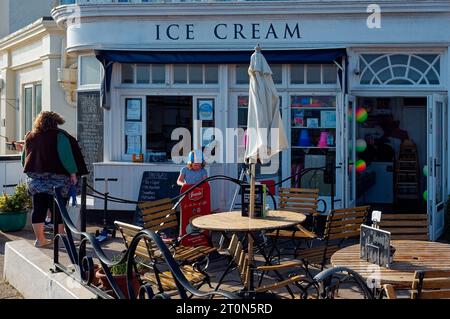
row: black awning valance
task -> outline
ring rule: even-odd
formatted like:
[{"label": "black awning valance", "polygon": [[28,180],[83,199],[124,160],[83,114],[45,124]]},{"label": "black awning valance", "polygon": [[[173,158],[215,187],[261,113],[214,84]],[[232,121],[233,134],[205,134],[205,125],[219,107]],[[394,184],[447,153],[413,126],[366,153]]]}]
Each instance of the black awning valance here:
[{"label": "black awning valance", "polygon": [[[150,64],[249,64],[253,50],[245,51],[131,51],[109,50],[96,50],[96,58],[103,64],[105,70],[105,74],[101,88],[101,94],[102,106],[109,109],[109,104],[107,98],[110,88],[113,65],[115,63]],[[287,50],[264,50],[262,51],[269,64],[320,64],[333,63],[334,61],[341,62],[342,58],[346,56],[346,49],[342,48],[335,49]]]},{"label": "black awning valance", "polygon": [[[250,62],[251,55],[255,52],[253,50],[245,51],[130,51],[108,50],[96,50],[97,58],[102,62],[133,63],[166,64],[246,64]],[[264,50],[262,51],[268,63],[276,64],[311,63],[331,63],[341,58],[346,55],[346,50],[341,48],[339,49],[324,49],[302,50]]]}]

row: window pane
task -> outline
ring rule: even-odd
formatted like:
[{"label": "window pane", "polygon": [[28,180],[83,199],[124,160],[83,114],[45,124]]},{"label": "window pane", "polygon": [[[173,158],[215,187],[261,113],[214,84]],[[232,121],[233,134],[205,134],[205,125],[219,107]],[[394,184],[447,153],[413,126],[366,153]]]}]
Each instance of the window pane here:
[{"label": "window pane", "polygon": [[24,93],[24,110],[25,128],[25,132],[28,132],[32,130],[32,88],[25,88]]},{"label": "window pane", "polygon": [[249,84],[248,65],[236,65],[236,84]]},{"label": "window pane", "polygon": [[42,110],[42,85],[36,85],[35,88],[35,110],[34,117],[36,117]]},{"label": "window pane", "polygon": [[205,65],[205,83],[208,84],[218,84],[218,66],[216,65]]},{"label": "window pane", "polygon": [[337,81],[337,71],[336,66],[332,65],[323,65],[323,83],[326,84],[335,84]]},{"label": "window pane", "polygon": [[321,65],[307,65],[307,84],[320,84],[321,82]]},{"label": "window pane", "polygon": [[102,68],[100,63],[96,58],[95,56],[83,56],[85,57],[81,57],[81,85],[99,85],[101,82],[101,68]]},{"label": "window pane", "polygon": [[187,65],[174,65],[174,83],[177,84],[186,84],[187,82]]},{"label": "window pane", "polygon": [[136,67],[137,79],[137,83],[140,84],[149,84],[150,82],[150,66],[148,65],[137,65]]},{"label": "window pane", "polygon": [[271,67],[273,74],[273,80],[275,84],[282,84],[282,65],[272,65]]},{"label": "window pane", "polygon": [[[193,129],[193,100],[191,96],[147,96],[147,126],[146,131],[147,137],[146,154],[149,162],[166,162],[170,160],[173,147],[180,141],[173,141],[171,137],[174,129],[179,128],[186,128],[192,135]],[[185,141],[188,143],[191,141]],[[187,156],[187,154],[182,155]]]},{"label": "window pane", "polygon": [[203,66],[201,65],[189,65],[189,83],[192,84],[203,84]]},{"label": "window pane", "polygon": [[291,65],[291,84],[304,84],[304,68],[305,66],[301,64],[296,64],[298,65]]},{"label": "window pane", "polygon": [[132,64],[122,64],[122,83],[128,84],[133,83],[134,83],[134,65]]},{"label": "window pane", "polygon": [[155,84],[164,84],[166,81],[165,65],[152,65],[152,83]]}]

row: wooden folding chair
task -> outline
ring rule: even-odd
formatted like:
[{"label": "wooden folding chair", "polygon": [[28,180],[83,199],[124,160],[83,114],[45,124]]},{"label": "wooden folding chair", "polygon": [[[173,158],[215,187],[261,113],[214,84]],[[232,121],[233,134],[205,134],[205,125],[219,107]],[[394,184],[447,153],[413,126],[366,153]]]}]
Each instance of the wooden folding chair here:
[{"label": "wooden folding chair", "polygon": [[[123,230],[130,232],[140,231],[144,229],[153,231],[158,234],[162,235],[163,231],[172,230],[178,234],[179,226],[176,212],[170,199],[157,200],[159,201],[140,203],[139,208],[141,209],[143,221],[143,227],[135,227],[130,230],[129,225],[122,223],[116,223],[123,237],[126,244],[130,242],[130,236],[125,236]],[[163,240],[169,245],[175,259],[184,264],[189,264],[203,260],[208,264],[208,255],[216,251],[216,248],[209,246],[205,246],[189,247],[181,245],[180,243],[183,238],[166,238]],[[205,236],[209,240],[208,236],[203,233],[195,233],[195,235]],[[191,236],[191,234],[185,236]]]},{"label": "wooden folding chair", "polygon": [[[166,270],[161,270],[164,264],[161,250],[151,241],[145,239],[141,239],[138,244],[135,251],[135,257],[140,260],[140,264],[150,270],[143,275],[143,279],[153,285],[158,287],[159,293],[171,291],[177,289],[176,283],[170,271]],[[210,284],[210,279],[208,274],[194,263],[193,265],[185,264],[181,265],[180,268],[184,275],[191,284],[199,288],[206,283]],[[143,228],[120,222],[114,222],[117,228],[123,236],[126,248],[129,249],[132,242],[136,235],[143,230]],[[194,262],[199,255],[199,250],[188,252],[186,248],[178,254],[177,247],[172,247],[169,252],[174,256],[178,257],[177,261],[188,262],[186,261]]]},{"label": "wooden folding chair", "polygon": [[[248,261],[248,255],[245,251],[242,243],[236,234],[234,234],[231,239],[227,250],[230,257],[230,262],[227,268],[220,278],[216,289],[218,289],[222,284],[225,278],[233,269],[237,269],[242,283],[244,287],[248,287],[249,281],[251,280],[250,275],[250,267]],[[303,292],[306,288],[301,285],[307,281],[305,276],[293,273],[288,278],[272,284],[257,287],[252,293],[259,293],[272,292],[282,288],[288,288],[289,285],[295,285]],[[254,268],[254,272],[264,272],[286,270],[286,269],[301,270],[302,262],[297,260],[274,265],[270,265],[258,266]]]},{"label": "wooden folding chair", "polygon": [[[431,271],[415,271],[414,277],[411,288],[410,299],[450,299],[450,271]],[[398,294],[398,290],[392,285],[388,284],[383,286],[383,289],[387,299],[399,299]]]},{"label": "wooden folding chair", "polygon": [[311,248],[307,248],[295,252],[295,256],[299,255],[299,258],[304,262],[307,271],[307,265],[318,265],[321,270],[323,270],[327,262],[335,252],[339,250],[346,239],[357,238],[360,236],[360,226],[367,221],[367,217],[369,212],[369,206],[361,206],[361,207],[338,209],[331,211],[327,218],[324,236],[321,238],[316,239],[324,244]]},{"label": "wooden folding chair", "polygon": [[302,213],[306,215],[311,221],[311,227],[308,228],[299,224],[294,227],[275,231],[265,234],[268,238],[285,239],[289,239],[293,241],[295,246],[295,252],[301,244],[301,240],[305,240],[309,246],[310,242],[318,237],[316,233],[316,217],[321,215],[317,210],[318,205],[319,189],[286,188],[280,188],[279,193],[279,198],[278,209]]}]

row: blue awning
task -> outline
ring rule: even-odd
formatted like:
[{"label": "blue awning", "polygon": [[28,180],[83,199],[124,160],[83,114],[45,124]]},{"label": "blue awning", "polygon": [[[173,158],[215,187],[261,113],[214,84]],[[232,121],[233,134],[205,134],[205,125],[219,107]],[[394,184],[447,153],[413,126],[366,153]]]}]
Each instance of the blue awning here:
[{"label": "blue awning", "polygon": [[[101,88],[101,103],[102,107],[109,109],[110,104],[107,100],[109,95],[113,65],[115,63],[150,64],[249,64],[253,50],[245,51],[131,51],[109,50],[96,50],[97,59],[104,65],[105,74]],[[287,50],[263,50],[264,55],[269,64],[320,64],[333,63],[334,61],[341,62],[342,58],[346,56],[346,49],[340,48],[335,49]]]},{"label": "blue awning", "polygon": [[[253,50],[245,51],[130,51],[108,50],[98,50],[96,53],[98,60],[105,62],[130,63],[167,64],[248,64],[253,53]],[[346,55],[346,49],[315,49],[313,50],[264,50],[263,53],[267,61],[272,64],[317,63],[330,63],[334,61],[339,60]]]}]

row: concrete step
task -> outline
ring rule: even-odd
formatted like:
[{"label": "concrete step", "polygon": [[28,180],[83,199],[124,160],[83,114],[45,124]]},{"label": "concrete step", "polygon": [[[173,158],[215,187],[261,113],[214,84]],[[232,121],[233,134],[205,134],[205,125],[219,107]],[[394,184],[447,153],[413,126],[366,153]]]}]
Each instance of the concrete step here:
[{"label": "concrete step", "polygon": [[50,269],[54,268],[52,258],[46,255],[40,250],[24,240],[5,243],[5,252],[3,279],[18,291],[26,299],[97,299],[95,295],[72,278],[63,273],[52,274]]}]

